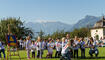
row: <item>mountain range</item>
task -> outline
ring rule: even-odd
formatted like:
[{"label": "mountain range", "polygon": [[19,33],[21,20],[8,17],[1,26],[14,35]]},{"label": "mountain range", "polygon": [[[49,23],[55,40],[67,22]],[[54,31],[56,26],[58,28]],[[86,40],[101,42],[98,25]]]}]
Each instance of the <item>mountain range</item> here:
[{"label": "mountain range", "polygon": [[69,31],[71,29],[72,25],[67,24],[60,22],[27,22],[29,23],[25,23],[25,26],[31,29],[34,33],[34,34],[41,31],[41,30],[46,34],[52,34],[52,33],[57,31],[58,30],[59,31],[64,30],[65,31]]},{"label": "mountain range", "polygon": [[61,22],[57,21],[59,22],[54,21],[56,22],[29,22],[24,24],[25,26],[31,29],[34,33],[35,34],[38,32],[42,31],[41,30],[46,34],[53,34],[51,33],[58,31],[56,30],[61,31],[61,30],[68,31],[72,31],[76,28],[88,27],[92,27],[99,19],[100,21],[100,17],[93,16],[87,15],[85,17],[81,19],[76,23],[72,25]]},{"label": "mountain range", "polygon": [[72,28],[75,29],[76,28],[89,27],[93,27],[94,24],[102,18],[100,17],[93,16],[87,15],[85,17],[80,20],[75,24],[74,24]]}]

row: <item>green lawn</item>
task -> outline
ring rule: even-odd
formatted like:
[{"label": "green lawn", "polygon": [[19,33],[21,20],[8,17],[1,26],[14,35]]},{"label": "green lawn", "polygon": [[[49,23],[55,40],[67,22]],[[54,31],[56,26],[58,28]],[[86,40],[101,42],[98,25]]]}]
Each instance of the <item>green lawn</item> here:
[{"label": "green lawn", "polygon": [[[97,48],[99,49],[99,56],[98,57],[100,58],[93,58],[91,59],[89,58],[90,56],[88,52],[89,52],[89,49],[87,47],[86,52],[86,59],[79,59],[81,58],[77,59],[71,59],[74,60],[105,60],[105,47],[101,48]],[[50,59],[52,58],[47,59],[49,58],[46,59],[45,57],[47,53],[47,51],[45,49],[43,56],[45,58],[39,59],[35,58],[35,59],[32,58],[29,60],[59,60],[59,58],[55,58]],[[25,50],[23,50],[19,52],[21,57],[21,60],[27,60],[27,55]],[[13,56],[11,60],[19,60],[19,58],[14,56]],[[80,55],[81,51],[79,51],[79,57],[82,56]],[[55,49],[53,55],[53,57],[54,57],[55,53]]]}]

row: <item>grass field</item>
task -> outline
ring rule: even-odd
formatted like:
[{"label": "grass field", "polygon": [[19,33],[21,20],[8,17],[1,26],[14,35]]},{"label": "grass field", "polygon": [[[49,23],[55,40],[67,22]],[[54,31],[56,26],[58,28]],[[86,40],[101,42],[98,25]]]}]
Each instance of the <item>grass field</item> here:
[{"label": "grass field", "polygon": [[[75,59],[71,59],[74,60],[105,60],[105,47],[98,48],[99,50],[99,54],[98,58],[92,57],[94,58],[90,58],[90,56],[88,52],[90,51],[88,50],[90,49],[86,48],[86,59],[79,59],[81,58]],[[59,58],[49,58],[45,58],[45,57],[47,53],[47,51],[45,49],[43,56],[43,58],[41,59],[34,58],[36,59],[31,58],[30,60],[59,60]],[[25,50],[23,50],[19,52],[20,54],[21,60],[27,60],[27,55]],[[20,58],[13,56],[11,60],[20,60],[18,59]],[[80,55],[81,51],[79,49],[79,57],[82,56]],[[53,57],[54,57],[55,53],[55,49],[53,55]],[[2,60],[3,60],[3,59],[2,58]]]}]

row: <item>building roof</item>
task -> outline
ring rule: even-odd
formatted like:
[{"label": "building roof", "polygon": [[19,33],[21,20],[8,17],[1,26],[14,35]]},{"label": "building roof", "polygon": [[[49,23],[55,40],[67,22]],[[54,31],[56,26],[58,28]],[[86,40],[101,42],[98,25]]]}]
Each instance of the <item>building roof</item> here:
[{"label": "building roof", "polygon": [[97,21],[93,28],[105,27],[105,20],[104,15],[101,20]]},{"label": "building roof", "polygon": [[90,29],[98,29],[105,28],[105,27],[94,27],[92,28]]}]

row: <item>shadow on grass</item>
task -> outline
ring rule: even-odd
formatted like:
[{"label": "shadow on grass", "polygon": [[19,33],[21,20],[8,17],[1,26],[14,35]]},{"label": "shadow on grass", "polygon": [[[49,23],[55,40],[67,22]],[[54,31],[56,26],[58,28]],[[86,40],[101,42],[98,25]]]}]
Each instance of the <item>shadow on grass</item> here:
[{"label": "shadow on grass", "polygon": [[76,58],[71,58],[74,59],[105,59],[105,56],[101,57],[90,57],[80,58],[82,57]]},{"label": "shadow on grass", "polygon": [[[84,58],[78,57],[80,58],[71,58],[73,59],[78,59],[79,60],[84,59],[82,60],[89,59],[105,59],[104,55],[103,57],[88,57]],[[44,57],[42,58],[35,58],[36,59],[55,59],[59,60],[61,58],[54,58],[56,57],[48,58]],[[20,58],[23,59],[27,59],[27,57],[22,57],[24,58]],[[10,58],[13,59],[20,59],[18,58]],[[33,58],[31,58],[31,59],[35,59]]]},{"label": "shadow on grass", "polygon": [[[30,58],[33,59],[61,59],[59,58],[54,58],[56,57],[48,58],[45,57],[41,58]],[[16,58],[12,57],[11,59],[18,59],[20,58],[14,57]],[[22,57],[21,59],[27,59],[27,57]]]}]

